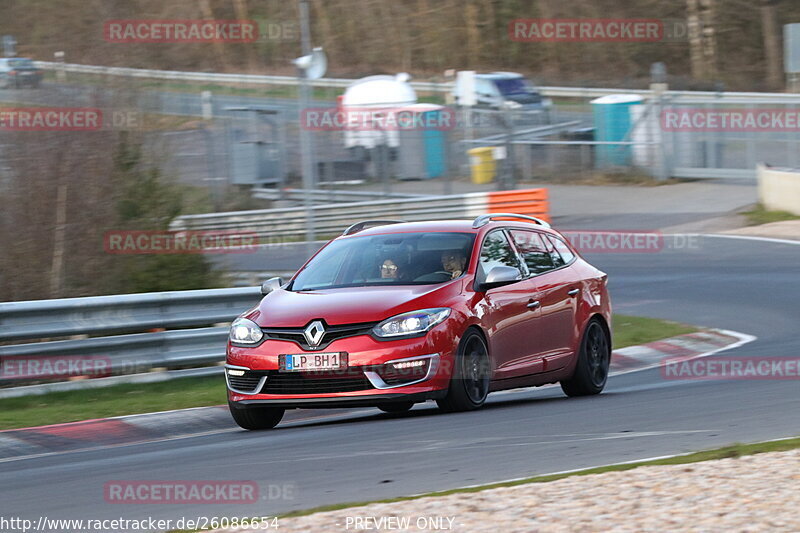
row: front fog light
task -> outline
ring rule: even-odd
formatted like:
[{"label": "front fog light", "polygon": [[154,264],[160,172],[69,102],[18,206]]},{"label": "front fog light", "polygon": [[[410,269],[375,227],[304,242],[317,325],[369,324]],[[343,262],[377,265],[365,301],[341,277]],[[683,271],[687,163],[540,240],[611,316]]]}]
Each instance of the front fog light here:
[{"label": "front fog light", "polygon": [[408,369],[425,366],[427,364],[427,360],[423,359],[418,360],[393,363],[390,365],[395,369]]}]

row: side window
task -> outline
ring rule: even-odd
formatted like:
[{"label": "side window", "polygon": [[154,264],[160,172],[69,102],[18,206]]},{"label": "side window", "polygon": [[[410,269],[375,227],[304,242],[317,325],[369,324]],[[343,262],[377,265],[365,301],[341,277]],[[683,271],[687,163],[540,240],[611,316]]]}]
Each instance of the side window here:
[{"label": "side window", "polygon": [[543,234],[541,237],[545,245],[545,247],[553,262],[554,268],[558,268],[565,265],[564,261],[560,255],[556,250],[554,244],[548,235]]},{"label": "side window", "polygon": [[[520,252],[531,274],[539,274],[560,266],[561,259],[555,251],[552,244],[547,240],[542,238],[539,233],[530,231],[518,230],[511,230],[512,239]],[[558,262],[554,261],[554,257],[558,258]]]},{"label": "side window", "polygon": [[550,241],[552,242],[556,250],[560,256],[563,262],[562,264],[569,264],[573,260],[575,256],[566,243],[560,239],[556,237],[552,236],[548,236]]},{"label": "side window", "polygon": [[485,239],[481,250],[480,263],[483,275],[487,274],[496,266],[507,266],[520,269],[520,265],[516,254],[502,231],[494,231],[488,235]]}]

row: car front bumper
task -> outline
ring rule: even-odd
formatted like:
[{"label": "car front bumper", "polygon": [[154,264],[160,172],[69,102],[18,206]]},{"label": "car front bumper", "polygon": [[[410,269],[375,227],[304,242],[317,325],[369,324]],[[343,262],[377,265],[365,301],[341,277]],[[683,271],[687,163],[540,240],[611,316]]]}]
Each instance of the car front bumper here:
[{"label": "car front bumper", "polygon": [[[279,368],[279,354],[315,353],[305,351],[293,342],[269,339],[256,347],[242,347],[229,345],[226,368],[229,402],[238,405],[267,404],[284,407],[314,407],[373,406],[398,401],[422,401],[442,397],[446,392],[451,375],[454,351],[453,340],[446,332],[434,330],[422,337],[389,341],[379,341],[367,335],[342,339],[333,342],[320,352],[344,352],[348,354],[348,368],[342,378],[348,385],[332,392],[336,387],[335,371],[323,373],[330,380],[324,393],[314,390],[320,383],[320,373],[306,372],[281,372]],[[416,360],[426,360],[425,370],[398,380],[385,380],[384,369],[396,363]],[[250,380],[247,391],[231,383],[230,371],[244,372]],[[293,389],[290,394],[276,393],[270,389],[285,390],[285,386]],[[315,385],[304,391],[303,380],[307,378]]]}]

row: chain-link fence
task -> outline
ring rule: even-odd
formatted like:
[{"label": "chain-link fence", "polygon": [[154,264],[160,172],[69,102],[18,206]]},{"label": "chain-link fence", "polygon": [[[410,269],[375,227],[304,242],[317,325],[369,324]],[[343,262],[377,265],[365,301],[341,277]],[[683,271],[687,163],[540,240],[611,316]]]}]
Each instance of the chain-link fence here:
[{"label": "chain-link fence", "polygon": [[[624,113],[612,110],[620,101],[607,106],[593,94],[584,98],[562,97],[539,109],[471,109],[445,106],[441,91],[418,96],[450,118],[449,127],[354,131],[347,127],[312,127],[310,151],[317,184],[376,182],[389,192],[396,180],[444,180],[470,177],[474,161],[469,150],[482,147],[493,148],[495,186],[510,187],[521,181],[582,181],[602,173],[633,173],[661,177],[753,177],[756,162],[763,161],[775,166],[799,167],[800,129],[797,118],[800,100],[728,97],[721,93],[718,99],[671,95],[631,98]],[[151,159],[181,182],[215,189],[233,185],[278,186],[299,181],[301,166],[300,131],[309,126],[298,106],[296,88],[285,85],[255,89],[231,87],[213,94],[175,91],[164,85],[148,88],[116,78],[112,84],[61,85],[48,83],[40,90],[0,90],[0,101],[15,106],[89,107],[104,110],[104,127],[139,130]],[[315,88],[311,104],[317,110],[336,110],[340,88]],[[0,150],[0,172],[8,173],[8,148]]]}]

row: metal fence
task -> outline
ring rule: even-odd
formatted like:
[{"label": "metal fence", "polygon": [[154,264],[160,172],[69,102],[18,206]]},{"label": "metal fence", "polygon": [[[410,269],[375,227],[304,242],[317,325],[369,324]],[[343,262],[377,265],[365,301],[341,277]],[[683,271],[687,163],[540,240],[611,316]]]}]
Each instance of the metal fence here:
[{"label": "metal fence", "polygon": [[[757,162],[790,167],[800,166],[800,131],[665,131],[660,122],[663,109],[776,109],[791,113],[800,107],[800,95],[777,93],[736,93],[634,90],[613,88],[540,87],[543,95],[556,100],[549,113],[457,109],[457,126],[446,132],[437,158],[444,160],[445,170],[429,183],[443,185],[423,188],[449,193],[449,179],[471,175],[470,148],[500,146],[508,159],[497,161],[497,188],[516,187],[518,182],[580,181],[609,173],[638,173],[663,178],[754,178]],[[144,131],[153,160],[161,161],[165,172],[183,182],[208,188],[215,208],[219,208],[225,185],[284,185],[301,174],[299,143],[301,127],[293,77],[161,71],[40,62],[40,67],[78,75],[81,85],[56,85],[42,91],[0,91],[0,100],[49,106],[127,107],[141,112],[186,117],[189,123],[211,111],[212,120],[205,120],[195,129],[182,125],[173,131]],[[324,185],[370,181],[382,184],[381,191],[390,197],[397,180],[427,178],[419,165],[424,156],[419,138],[404,136],[398,146],[367,148],[352,146],[345,131],[315,131],[311,133],[316,183]],[[590,102],[595,97],[623,94],[643,97],[641,108],[648,110],[614,141],[607,140],[597,128],[597,108]],[[155,88],[140,89],[124,80],[153,79],[168,82],[219,83],[221,93],[206,99],[202,94]],[[315,88],[329,91],[315,96],[312,106],[335,106],[335,96],[354,80],[325,78],[314,82]],[[453,82],[415,82],[411,83],[422,99],[444,102]],[[243,108],[273,111],[278,133],[255,129]],[[258,88],[260,96],[225,94],[224,86]],[[0,176],[9,171],[10,164],[0,162]],[[239,134],[249,128],[256,134]]]},{"label": "metal fence", "polygon": [[[581,180],[605,173],[639,173],[659,177],[724,178],[753,178],[757,161],[780,166],[798,166],[798,132],[763,132],[663,131],[659,115],[665,108],[746,109],[776,108],[791,112],[800,106],[800,95],[779,93],[668,91],[608,88],[539,87],[543,95],[556,100],[549,113],[510,113],[491,110],[458,111],[458,125],[448,132],[439,157],[445,160],[447,178],[470,175],[469,149],[481,146],[504,146],[508,159],[498,162],[499,187],[515,186],[517,181]],[[128,98],[128,106],[142,112],[200,118],[210,110],[214,118],[197,131],[150,132],[152,147],[178,146],[169,150],[164,165],[182,181],[208,186],[231,184],[280,184],[301,174],[299,146],[300,118],[296,96],[296,77],[162,71],[40,62],[41,67],[78,76],[82,86],[59,85],[56,92],[34,97],[38,104],[87,105],[118,100],[120,94]],[[384,149],[354,148],[343,131],[316,131],[311,134],[317,183],[357,182],[367,180],[383,183],[383,192],[391,193],[395,180],[420,178],[418,139]],[[596,97],[623,94],[641,96],[649,117],[610,143],[597,129],[597,109],[590,101]],[[271,110],[280,126],[281,141],[271,148],[269,136],[251,139],[247,145],[237,144],[230,131],[243,128],[243,108]],[[218,83],[221,91],[206,101],[199,92],[176,92],[174,88],[138,90],[126,80],[151,79],[167,82]],[[315,81],[314,107],[334,107],[336,96],[354,80],[326,78]],[[411,81],[421,100],[445,103],[453,83],[449,80],[439,82]],[[225,86],[257,89],[259,96],[226,94]],[[31,96],[18,91],[0,91],[3,100],[20,102]],[[612,151],[623,155],[609,163],[604,155]]]}]

